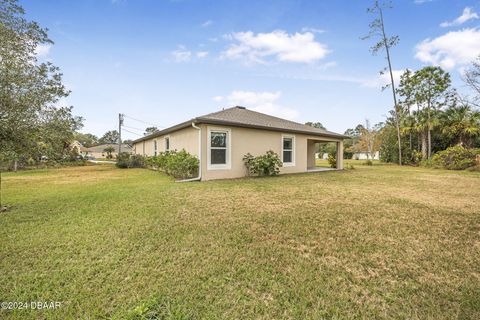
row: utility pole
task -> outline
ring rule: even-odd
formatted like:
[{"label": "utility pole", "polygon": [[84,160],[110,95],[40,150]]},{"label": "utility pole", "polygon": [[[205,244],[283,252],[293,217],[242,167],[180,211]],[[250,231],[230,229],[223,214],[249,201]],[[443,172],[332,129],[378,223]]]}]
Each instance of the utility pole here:
[{"label": "utility pole", "polygon": [[122,153],[121,152],[121,127],[123,124],[124,119],[124,115],[120,113],[119,114],[119,131],[118,148],[118,154]]}]

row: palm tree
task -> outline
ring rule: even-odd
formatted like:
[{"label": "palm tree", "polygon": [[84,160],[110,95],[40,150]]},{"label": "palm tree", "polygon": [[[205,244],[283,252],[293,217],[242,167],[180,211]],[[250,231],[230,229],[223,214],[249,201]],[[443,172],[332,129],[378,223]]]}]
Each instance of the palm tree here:
[{"label": "palm tree", "polygon": [[480,135],[480,112],[472,109],[469,105],[466,104],[461,106],[452,106],[446,109],[442,116],[443,128],[442,133],[454,140],[456,144],[462,145],[468,147],[471,145],[472,139]]},{"label": "palm tree", "polygon": [[107,154],[106,158],[109,159],[113,158],[112,154],[115,150],[115,148],[111,146],[107,146],[109,147],[106,147],[103,151],[107,153]]}]

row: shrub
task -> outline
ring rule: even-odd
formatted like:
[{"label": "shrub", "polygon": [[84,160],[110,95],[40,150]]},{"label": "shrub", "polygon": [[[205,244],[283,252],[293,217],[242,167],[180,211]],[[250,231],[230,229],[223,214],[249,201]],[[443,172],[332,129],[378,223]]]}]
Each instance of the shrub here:
[{"label": "shrub", "polygon": [[443,151],[436,153],[432,158],[432,162],[435,167],[440,168],[444,168],[450,170],[463,170],[473,166],[476,164],[476,157],[474,152],[461,146],[454,146],[456,147],[451,147]]},{"label": "shrub", "polygon": [[190,154],[183,149],[180,151],[168,151],[159,153],[158,155],[153,157],[149,157],[146,161],[147,165],[153,168],[157,169],[166,173],[167,174],[180,179],[190,178],[194,177],[198,175],[199,163],[198,158]]},{"label": "shrub", "polygon": [[183,149],[179,152],[173,151],[169,151],[166,160],[166,170],[167,174],[171,175],[176,178],[182,178],[180,179],[190,178],[194,177],[198,175],[199,162],[198,158],[190,154]]},{"label": "shrub", "polygon": [[249,174],[254,174],[260,176],[273,176],[279,174],[282,163],[277,153],[270,150],[266,152],[266,154],[255,157],[248,153],[242,158]]},{"label": "shrub", "polygon": [[137,154],[133,154],[130,156],[130,160],[129,167],[132,168],[140,168],[145,167],[145,157],[142,156]]},{"label": "shrub", "polygon": [[372,160],[368,159],[364,162],[364,165],[370,166],[374,165],[373,164]]},{"label": "shrub", "polygon": [[425,159],[420,161],[420,166],[425,167],[430,167],[428,168],[434,167],[434,163],[433,163],[432,159]]},{"label": "shrub", "polygon": [[336,168],[337,166],[337,160],[335,155],[331,154],[329,154],[327,160],[331,168]]},{"label": "shrub", "polygon": [[145,166],[145,159],[143,156],[136,154],[131,154],[127,152],[121,152],[121,153],[117,155],[117,159],[116,166],[120,168],[141,168]]}]

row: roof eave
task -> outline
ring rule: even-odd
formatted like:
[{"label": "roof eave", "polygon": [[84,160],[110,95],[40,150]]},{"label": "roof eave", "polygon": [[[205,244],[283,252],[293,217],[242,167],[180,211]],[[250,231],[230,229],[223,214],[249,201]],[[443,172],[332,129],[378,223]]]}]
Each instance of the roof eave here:
[{"label": "roof eave", "polygon": [[269,127],[270,126],[253,125],[235,122],[220,120],[209,119],[205,119],[200,117],[195,119],[198,123],[213,124],[226,125],[238,127],[259,129],[280,132],[298,133],[322,137],[326,137],[340,139],[345,139],[349,138],[348,136],[327,132],[323,133],[319,132],[314,132],[306,130],[299,130],[283,128]]},{"label": "roof eave", "polygon": [[325,133],[308,131],[298,130],[257,125],[253,125],[235,122],[221,120],[209,119],[199,117],[181,123],[177,125],[161,130],[140,138],[133,141],[132,144],[134,144],[170,133],[179,130],[189,127],[192,123],[199,124],[208,124],[225,125],[246,128],[250,128],[273,131],[279,132],[298,133],[309,135],[339,139],[343,140],[349,138],[348,136],[334,133],[326,132]]}]

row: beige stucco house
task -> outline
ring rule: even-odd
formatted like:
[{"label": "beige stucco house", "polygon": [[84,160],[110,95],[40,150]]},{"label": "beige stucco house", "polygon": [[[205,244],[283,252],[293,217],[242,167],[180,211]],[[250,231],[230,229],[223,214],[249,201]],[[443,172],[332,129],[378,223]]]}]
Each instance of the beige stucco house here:
[{"label": "beige stucco house", "polygon": [[[108,154],[105,150],[105,149],[109,148],[113,148],[113,150],[111,154],[114,159],[117,156],[118,152],[118,144],[113,144],[109,143],[107,144],[100,144],[87,148],[85,148],[85,155],[89,155],[94,157],[95,158],[106,158]],[[132,152],[132,148],[130,145],[126,144],[122,144],[121,147],[121,151],[130,153]]]},{"label": "beige stucco house", "polygon": [[337,169],[343,169],[343,140],[346,136],[257,112],[239,106],[198,117],[133,141],[133,153],[148,156],[152,156],[164,151],[184,149],[200,159],[200,170],[198,180],[207,180],[244,177],[247,173],[242,159],[245,154],[249,153],[255,156],[265,154],[268,150],[272,150],[280,156],[283,163],[280,173],[297,173],[319,170],[315,166],[315,143],[337,142]]}]

